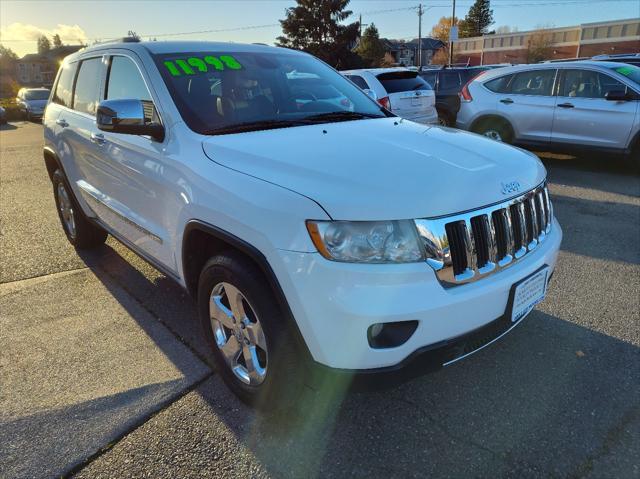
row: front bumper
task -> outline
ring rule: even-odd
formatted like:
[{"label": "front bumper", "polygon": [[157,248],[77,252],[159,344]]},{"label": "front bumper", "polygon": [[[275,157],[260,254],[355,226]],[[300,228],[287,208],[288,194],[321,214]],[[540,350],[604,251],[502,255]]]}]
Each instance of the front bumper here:
[{"label": "front bumper", "polygon": [[[390,265],[373,265],[330,262],[317,253],[278,252],[280,257],[273,265],[297,323],[314,361],[331,368],[355,370],[373,370],[392,367],[401,364],[418,351],[433,349],[458,340],[471,332],[479,330],[505,315],[512,285],[545,265],[554,270],[562,235],[561,229],[555,218],[552,227],[544,242],[519,262],[485,279],[473,283],[446,289],[439,283],[433,270],[425,263]],[[372,324],[418,320],[418,328],[405,343],[393,348],[375,349],[370,346],[367,337],[367,330]],[[438,367],[447,362],[432,358]]]}]

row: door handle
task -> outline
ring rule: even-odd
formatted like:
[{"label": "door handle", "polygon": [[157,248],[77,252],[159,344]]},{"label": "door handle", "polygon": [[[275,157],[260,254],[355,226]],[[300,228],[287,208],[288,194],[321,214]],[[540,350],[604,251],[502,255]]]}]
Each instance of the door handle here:
[{"label": "door handle", "polygon": [[504,99],[501,99],[500,102],[504,104],[511,104],[515,102],[512,99],[508,98]]},{"label": "door handle", "polygon": [[69,125],[67,121],[63,119],[57,119],[55,123],[63,128],[67,127]]},{"label": "door handle", "polygon": [[91,141],[95,143],[100,145],[104,144],[106,140],[105,139],[104,135],[100,133],[91,133],[90,137]]},{"label": "door handle", "polygon": [[561,108],[574,108],[574,105],[570,103],[564,103],[556,105]]}]

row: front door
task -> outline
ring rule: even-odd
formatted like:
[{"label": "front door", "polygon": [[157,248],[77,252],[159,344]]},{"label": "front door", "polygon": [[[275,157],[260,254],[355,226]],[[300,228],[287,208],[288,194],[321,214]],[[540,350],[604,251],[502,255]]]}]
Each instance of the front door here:
[{"label": "front door", "polygon": [[605,96],[608,91],[625,91],[628,87],[616,79],[599,71],[588,69],[568,69],[563,71],[554,118],[552,141],[556,143],[584,145],[606,148],[624,149],[627,144],[638,106],[638,101],[606,101]]}]

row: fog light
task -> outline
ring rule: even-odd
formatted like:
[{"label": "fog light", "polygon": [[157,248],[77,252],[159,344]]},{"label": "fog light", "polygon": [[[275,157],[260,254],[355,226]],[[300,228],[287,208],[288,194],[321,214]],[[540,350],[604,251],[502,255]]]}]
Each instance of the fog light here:
[{"label": "fog light", "polygon": [[413,334],[417,328],[418,324],[417,320],[406,321],[390,323],[377,323],[372,325],[368,328],[367,335],[369,344],[372,348],[377,349],[390,348],[399,346],[405,343]]}]

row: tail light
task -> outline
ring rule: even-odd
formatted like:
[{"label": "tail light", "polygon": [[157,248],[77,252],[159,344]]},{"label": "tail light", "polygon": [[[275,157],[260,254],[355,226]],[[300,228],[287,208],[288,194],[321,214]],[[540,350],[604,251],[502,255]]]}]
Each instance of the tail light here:
[{"label": "tail light", "polygon": [[460,97],[462,101],[468,102],[472,102],[473,98],[470,93],[468,88],[469,82],[470,84],[472,80],[465,84],[460,93]]},{"label": "tail light", "polygon": [[475,75],[469,79],[462,89],[459,95],[461,100],[466,102],[470,102],[473,101],[473,97],[470,93],[468,86],[475,80],[476,80],[482,76],[487,72],[483,71],[476,75]]},{"label": "tail light", "polygon": [[383,97],[377,100],[380,105],[388,110],[391,110],[390,99],[387,95],[386,97]]}]

